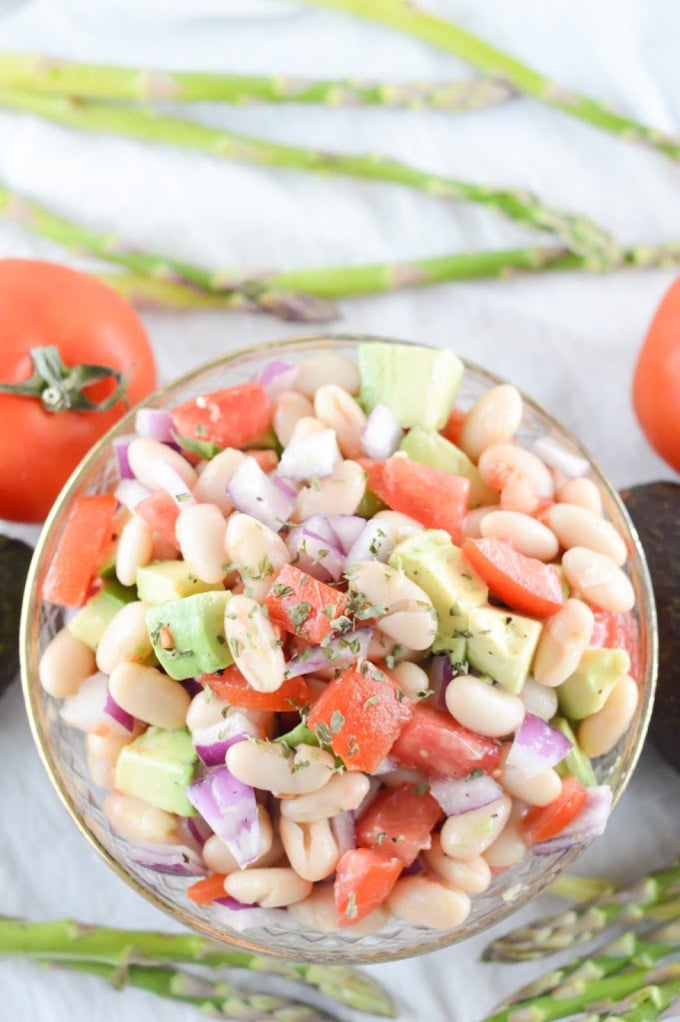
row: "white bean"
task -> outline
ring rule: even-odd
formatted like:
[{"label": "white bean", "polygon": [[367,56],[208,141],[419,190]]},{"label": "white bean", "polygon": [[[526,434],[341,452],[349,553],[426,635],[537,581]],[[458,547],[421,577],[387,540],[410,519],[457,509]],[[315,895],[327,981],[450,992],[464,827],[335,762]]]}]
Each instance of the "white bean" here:
[{"label": "white bean", "polygon": [[200,503],[182,508],[176,522],[175,531],[182,555],[190,570],[197,578],[208,584],[220,583],[226,575],[224,550],[226,529],[226,522],[223,514],[217,505],[210,503]]},{"label": "white bean", "polygon": [[483,451],[490,446],[509,441],[514,435],[521,424],[522,414],[522,399],[516,388],[509,384],[501,384],[485,392],[475,403],[466,416],[461,431],[459,445],[472,460],[477,462]]},{"label": "white bean", "polygon": [[353,567],[350,576],[350,588],[355,592],[362,594],[369,604],[376,607],[377,626],[382,632],[411,649],[422,650],[429,648],[434,640],[437,630],[437,619],[432,602],[428,595],[402,572],[375,561],[364,561]]},{"label": "white bean", "polygon": [[575,671],[583,653],[589,645],[594,626],[594,615],[588,606],[580,599],[568,598],[562,608],[545,622],[535,653],[533,663],[533,677],[541,685],[552,687],[558,686]]},{"label": "white bean", "polygon": [[128,446],[128,459],[130,467],[136,478],[145,485],[152,488],[157,488],[156,475],[156,467],[159,462],[164,462],[172,468],[180,477],[189,489],[193,490],[198,478],[197,473],[183,456],[166,444],[144,437],[136,437]]},{"label": "white bean", "polygon": [[313,888],[311,882],[303,879],[292,869],[284,867],[272,867],[252,869],[227,875],[224,885],[226,893],[244,904],[257,904],[264,908],[274,908],[285,907],[301,900],[308,896]]},{"label": "white bean", "polygon": [[423,526],[414,519],[404,514],[390,510],[383,510],[376,513],[373,517],[373,521],[380,522],[381,526],[394,541],[395,545],[408,538],[424,531]]},{"label": "white bean", "polygon": [[118,794],[111,794],[105,800],[102,807],[104,813],[114,830],[128,840],[156,843],[174,843],[179,818],[175,815],[153,806],[133,796]]},{"label": "white bean", "polygon": [[274,692],[284,683],[285,663],[278,632],[271,623],[258,602],[244,595],[234,595],[228,603],[225,612],[225,632],[228,645],[237,666],[252,687],[258,692]]},{"label": "white bean", "polygon": [[298,822],[282,815],[279,822],[279,831],[282,843],[291,866],[304,879],[314,882],[324,879],[334,872],[340,856],[337,842],[327,818],[304,822]]},{"label": "white bean", "polygon": [[314,409],[310,399],[295,391],[284,391],[276,397],[273,403],[273,428],[281,445],[285,447],[290,443],[299,420],[304,418],[313,417]]},{"label": "white bean", "polygon": [[563,548],[568,549],[577,546],[585,547],[608,557],[618,566],[623,565],[627,558],[626,544],[612,524],[588,509],[564,503],[556,503],[546,511],[547,521]]},{"label": "white bean", "polygon": [[314,396],[314,409],[316,417],[329,428],[335,431],[339,448],[344,457],[357,458],[363,455],[362,437],[366,424],[366,415],[353,397],[345,390],[333,382],[319,388]]},{"label": "white bean", "polygon": [[526,712],[547,721],[551,720],[558,710],[558,698],[555,689],[539,683],[532,678],[527,678],[520,694]]},{"label": "white bean", "polygon": [[565,552],[562,559],[562,566],[569,585],[583,595],[589,603],[602,609],[616,613],[622,613],[631,610],[635,603],[635,593],[629,578],[610,558],[581,546],[575,546]]},{"label": "white bean", "polygon": [[484,506],[475,508],[468,512],[463,521],[463,538],[482,538],[481,525],[482,521],[486,516],[494,511],[493,507]]},{"label": "white bean", "polygon": [[320,480],[316,486],[303,487],[298,494],[294,516],[295,521],[303,521],[314,513],[333,514],[354,514],[359,506],[364,495],[366,487],[366,472],[357,462],[347,459],[329,476]]},{"label": "white bean", "polygon": [[515,803],[511,812],[510,817],[504,828],[496,839],[483,854],[484,859],[492,870],[497,869],[505,869],[519,862],[527,852],[527,844],[522,835],[521,828],[522,819],[526,815],[527,809],[522,803]]},{"label": "white bean", "polygon": [[440,833],[441,850],[447,855],[453,858],[467,860],[475,858],[485,851],[498,835],[506,824],[512,805],[511,799],[506,795],[488,805],[450,817],[445,822]]},{"label": "white bean", "polygon": [[488,864],[480,855],[467,860],[454,859],[446,855],[441,848],[440,834],[434,833],[432,837],[432,843],[430,848],[422,851],[420,855],[428,868],[446,885],[471,894],[484,892],[491,883],[491,874]]},{"label": "white bean", "polygon": [[551,562],[557,557],[559,545],[556,535],[545,525],[528,515],[510,511],[490,511],[483,509],[488,512],[483,515],[479,528],[482,537],[493,537],[506,540],[519,552],[526,556],[535,558],[545,562]]},{"label": "white bean", "polygon": [[123,586],[133,586],[136,582],[137,569],[149,563],[153,555],[154,538],[153,531],[147,522],[138,515],[133,514],[124,525],[117,545],[115,566],[116,576]]},{"label": "white bean", "polygon": [[597,515],[601,515],[603,510],[601,496],[598,486],[591,480],[587,478],[577,478],[568,480],[559,486],[557,496],[558,502],[581,506]]},{"label": "white bean", "polygon": [[[317,418],[313,416],[306,416],[299,419],[296,423],[288,446],[320,435],[327,432],[327,427]],[[285,466],[282,472],[285,475]],[[339,458],[339,454],[335,457]]]},{"label": "white bean", "polygon": [[554,485],[550,471],[540,459],[529,451],[515,444],[504,443],[491,446],[485,449],[479,459],[478,468],[483,481],[489,488],[497,492],[502,490],[513,473],[519,473],[538,497],[545,499],[552,499],[554,492]]},{"label": "white bean", "polygon": [[429,678],[426,672],[415,663],[404,661],[389,671],[390,675],[407,698],[417,700],[423,697],[423,693],[429,690]]},{"label": "white bean", "polygon": [[458,675],[452,679],[446,688],[445,699],[448,711],[459,723],[471,730],[488,737],[499,737],[513,733],[521,724],[525,714],[524,704],[520,698],[498,686],[490,684],[476,677],[469,675]]},{"label": "white bean", "polygon": [[227,486],[233,474],[245,459],[246,455],[242,452],[233,448],[226,448],[220,452],[206,463],[193,490],[193,494],[198,502],[206,502],[216,505],[223,515],[229,515],[233,509],[233,505],[227,491]]},{"label": "white bean", "polygon": [[153,651],[146,624],[147,605],[139,601],[134,601],[122,606],[107,626],[101,637],[96,654],[96,663],[99,670],[109,675],[118,664],[124,662],[142,663],[150,657]]},{"label": "white bean", "polygon": [[254,741],[242,741],[231,746],[227,752],[226,763],[230,771],[242,782],[256,788],[282,795],[299,795],[318,790],[329,782],[334,773],[335,767],[334,759],[327,751],[311,746],[299,745],[294,752],[283,744]]},{"label": "white bean", "polygon": [[[290,906],[287,913],[304,928],[326,933],[338,931],[340,925],[335,903],[334,889],[332,884],[316,884],[308,897]],[[388,913],[380,906],[356,923],[343,920],[343,929],[351,929],[352,934],[363,936],[373,933],[381,928],[388,920]]]},{"label": "white bean", "polygon": [[225,549],[228,557],[235,565],[245,585],[247,594],[259,602],[263,601],[270,589],[276,572],[293,558],[282,538],[270,528],[251,516],[235,512],[229,519],[226,527]]},{"label": "white bean", "polygon": [[526,477],[519,472],[513,470],[509,474],[500,491],[500,506],[501,510],[527,515],[535,515],[541,507],[542,500],[530,484]]},{"label": "white bean", "polygon": [[637,708],[639,693],[637,684],[629,675],[625,675],[616,682],[603,707],[595,713],[580,722],[577,733],[578,745],[587,756],[598,757],[611,751],[630,726]]},{"label": "white bean", "polygon": [[156,668],[128,662],[123,662],[116,665],[109,679],[109,689],[112,696],[124,710],[146,723],[163,728],[172,729],[183,728],[190,702],[189,695],[180,683],[168,677]]},{"label": "white bean", "polygon": [[354,362],[344,356],[328,351],[306,357],[298,363],[298,372],[294,386],[296,390],[310,398],[323,386],[331,383],[339,386],[350,394],[358,393],[360,385],[360,379],[358,369]]},{"label": "white bean", "polygon": [[344,812],[357,810],[368,793],[370,785],[369,779],[365,774],[353,771],[334,775],[320,790],[296,797],[281,800],[281,816],[298,822],[306,822],[329,818]]},{"label": "white bean", "polygon": [[191,732],[208,728],[218,724],[230,713],[230,704],[217,698],[209,688],[205,688],[193,697],[186,715],[186,726]]},{"label": "white bean", "polygon": [[466,893],[449,887],[430,877],[422,875],[413,875],[400,878],[386,900],[386,904],[393,914],[414,924],[433,929],[450,930],[462,925],[470,912],[470,900]]},{"label": "white bean", "polygon": [[93,650],[70,632],[67,628],[63,628],[53,637],[41,656],[39,664],[39,679],[43,688],[53,697],[63,699],[75,694],[84,680],[96,671],[95,654]]},{"label": "white bean", "polygon": [[562,787],[562,781],[554,769],[549,768],[532,777],[528,777],[516,767],[505,763],[502,769],[499,781],[506,792],[510,795],[532,806],[545,806],[552,802],[559,797]]},{"label": "white bean", "polygon": [[144,729],[144,725],[136,721],[132,731],[127,731],[112,721],[112,725],[101,723],[88,732],[85,737],[85,747],[88,770],[93,783],[108,790],[114,787],[115,765],[119,754],[123,747],[133,741]]}]

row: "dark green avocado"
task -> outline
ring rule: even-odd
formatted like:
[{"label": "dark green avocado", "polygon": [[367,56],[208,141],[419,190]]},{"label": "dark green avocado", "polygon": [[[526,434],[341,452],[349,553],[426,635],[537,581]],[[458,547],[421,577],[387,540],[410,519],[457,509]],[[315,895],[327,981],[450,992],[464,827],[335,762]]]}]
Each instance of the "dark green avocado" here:
[{"label": "dark green avocado", "polygon": [[659,631],[659,668],[657,692],[650,728],[650,740],[667,761],[680,771],[680,484],[672,482],[658,482],[639,486],[622,491],[621,496],[633,520],[644,548],[653,584],[657,608]]},{"label": "dark green avocado", "polygon": [[31,547],[17,539],[0,536],[0,697],[17,675],[19,662],[18,639],[20,612],[24,585],[33,551]]}]

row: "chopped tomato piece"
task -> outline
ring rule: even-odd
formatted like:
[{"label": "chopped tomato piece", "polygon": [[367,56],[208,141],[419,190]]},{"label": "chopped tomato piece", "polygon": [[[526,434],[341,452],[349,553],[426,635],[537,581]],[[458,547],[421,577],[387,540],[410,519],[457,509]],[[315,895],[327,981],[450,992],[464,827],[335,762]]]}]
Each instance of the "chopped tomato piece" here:
[{"label": "chopped tomato piece", "polygon": [[460,439],[463,425],[465,421],[467,413],[461,409],[454,407],[451,412],[447,421],[444,426],[440,431],[441,435],[458,447]]},{"label": "chopped tomato piece", "polygon": [[411,865],[421,850],[430,847],[432,830],[442,815],[441,807],[430,793],[421,789],[418,785],[403,785],[392,788],[383,788],[359,817],[356,824],[356,840],[360,847],[379,848],[384,854],[397,857],[405,866]]},{"label": "chopped tomato piece", "polygon": [[403,869],[403,862],[398,858],[390,858],[376,850],[367,848],[359,848],[346,851],[339,860],[336,870],[334,889],[338,926],[351,925],[360,921],[381,904],[390,893]]},{"label": "chopped tomato piece", "polygon": [[418,703],[414,708],[411,720],[404,726],[390,751],[390,755],[402,765],[419,769],[430,775],[437,775],[461,778],[478,769],[488,772],[497,765],[501,750],[500,743],[493,739],[478,735],[459,724],[447,713]]},{"label": "chopped tomato piece", "polygon": [[271,620],[289,632],[300,636],[317,645],[330,633],[333,620],[345,614],[348,606],[348,597],[325,583],[315,579],[294,566],[288,564],[279,569],[266,600]]},{"label": "chopped tomato piece", "polygon": [[631,676],[639,680],[641,666],[639,630],[634,612],[618,613],[592,608],[595,620],[595,625],[589,645],[593,647],[599,647],[613,649],[622,649],[628,653],[631,665],[630,672]]},{"label": "chopped tomato piece", "polygon": [[571,776],[564,779],[560,795],[552,802],[545,806],[532,808],[524,818],[521,825],[521,830],[524,837],[532,843],[547,841],[561,832],[579,815],[585,804],[587,797],[587,790],[577,778]]},{"label": "chopped tomato piece", "polygon": [[187,890],[187,894],[190,900],[200,905],[206,905],[211,903],[218,899],[227,897],[224,884],[227,875],[214,873],[192,884]]},{"label": "chopped tomato piece", "polygon": [[316,700],[306,722],[317,734],[322,744],[329,745],[349,770],[372,772],[388,753],[401,729],[411,716],[412,704],[406,701],[400,689],[386,673],[366,661],[360,665],[348,668],[328,685]]},{"label": "chopped tomato piece", "polygon": [[159,490],[153,492],[137,504],[135,508],[135,513],[145,520],[150,527],[170,543],[175,549],[179,550],[179,544],[176,537],[175,527],[180,510],[176,502],[166,490]]},{"label": "chopped tomato piece", "polygon": [[222,447],[246,447],[267,431],[271,425],[272,411],[266,389],[259,383],[247,383],[200,396],[177,406],[170,412],[174,428],[177,434],[197,441],[214,443]]},{"label": "chopped tomato piece", "polygon": [[283,682],[278,690],[271,692],[261,692],[254,689],[235,665],[230,665],[221,672],[202,676],[200,680],[202,684],[210,689],[219,699],[237,707],[248,709],[277,712],[291,711],[297,708],[301,708],[310,702],[310,688],[304,677],[291,678]]},{"label": "chopped tomato piece", "polygon": [[43,584],[43,596],[45,600],[68,607],[79,607],[86,599],[91,582],[95,578],[110,547],[114,515],[117,503],[113,494],[80,495],[74,500],[71,512],[60,536]]},{"label": "chopped tomato piece", "polygon": [[367,487],[389,507],[415,519],[427,528],[446,530],[457,544],[461,540],[463,520],[469,509],[471,484],[469,479],[421,464],[401,455],[395,455],[383,461],[373,461],[365,459],[360,462],[367,474]]},{"label": "chopped tomato piece", "polygon": [[485,581],[494,595],[515,611],[538,617],[546,617],[557,612],[564,604],[564,596],[558,574],[552,567],[536,559],[519,553],[505,541],[495,538],[466,539],[463,545],[464,555],[474,569]]}]

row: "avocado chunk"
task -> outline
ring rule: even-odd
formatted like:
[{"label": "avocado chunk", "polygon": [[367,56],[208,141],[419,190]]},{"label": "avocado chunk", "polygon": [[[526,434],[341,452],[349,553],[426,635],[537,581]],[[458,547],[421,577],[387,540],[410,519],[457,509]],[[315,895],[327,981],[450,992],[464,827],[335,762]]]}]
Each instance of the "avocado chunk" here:
[{"label": "avocado chunk", "polygon": [[472,609],[486,604],[488,596],[488,587],[468,564],[459,548],[454,545],[449,535],[442,530],[425,530],[397,544],[389,559],[390,566],[400,570],[421,588],[431,599],[438,617],[437,651],[453,652],[457,657],[460,652],[460,645],[456,640],[465,639],[468,626],[468,614]]},{"label": "avocado chunk", "polygon": [[380,404],[389,407],[403,428],[421,426],[426,429],[435,430],[442,428],[447,420],[460,385],[464,369],[463,364],[454,353],[446,349],[429,348],[415,345],[400,345],[383,342],[372,342],[359,345],[358,358],[361,382],[360,401],[368,411]]},{"label": "avocado chunk", "polygon": [[121,792],[141,799],[158,808],[183,816],[193,816],[196,812],[184,794],[192,780],[198,757],[193,747],[190,734],[185,730],[167,730],[151,726],[146,732],[122,748],[117,760],[115,770],[115,787]]},{"label": "avocado chunk", "polygon": [[92,596],[67,625],[70,632],[92,649],[96,651],[102,636],[109,624],[124,605],[135,600],[137,596],[135,587],[126,587],[116,580],[110,579]]},{"label": "avocado chunk", "polygon": [[[650,740],[663,757],[680,771],[680,647],[680,576],[677,553],[680,549],[680,483],[660,481],[634,487],[621,492],[621,496],[632,518],[643,545],[653,584],[658,620],[659,642],[659,666],[656,696],[650,726]],[[641,681],[637,663],[632,675]]]},{"label": "avocado chunk", "polygon": [[470,497],[470,506],[474,508],[483,505],[496,504],[498,497],[483,483],[477,468],[464,452],[437,432],[424,429],[420,427],[413,427],[401,441],[400,450],[406,453],[412,460],[436,469],[468,478],[471,484]]},{"label": "avocado chunk", "polygon": [[224,591],[223,583],[210,584],[203,582],[194,576],[186,562],[180,560],[155,561],[138,569],[136,579],[139,600],[151,606],[155,606],[170,601],[209,591]]},{"label": "avocado chunk", "polygon": [[18,539],[0,536],[0,696],[17,675],[19,666],[19,625],[23,590],[33,552],[30,546]]},{"label": "avocado chunk", "polygon": [[557,774],[563,779],[569,776],[573,776],[582,783],[585,787],[596,786],[598,782],[591,764],[590,760],[581,749],[578,744],[577,739],[571,727],[566,719],[562,717],[554,717],[550,722],[551,726],[557,729],[571,742],[572,746],[565,756],[555,767]]},{"label": "avocado chunk", "polygon": [[628,654],[622,649],[591,648],[585,650],[576,669],[557,689],[560,711],[571,720],[579,720],[594,714],[602,708],[615,684],[621,677],[629,672],[630,662]]},{"label": "avocado chunk", "polygon": [[528,676],[536,647],[542,630],[540,622],[504,609],[489,606],[473,608],[468,615],[468,633],[466,651],[469,664],[481,673],[487,675],[511,693],[516,694],[520,692]]},{"label": "avocado chunk", "polygon": [[224,615],[231,593],[223,591],[201,593],[168,602],[149,608],[146,614],[147,629],[158,661],[170,677],[179,680],[217,671],[234,662],[225,636]]}]

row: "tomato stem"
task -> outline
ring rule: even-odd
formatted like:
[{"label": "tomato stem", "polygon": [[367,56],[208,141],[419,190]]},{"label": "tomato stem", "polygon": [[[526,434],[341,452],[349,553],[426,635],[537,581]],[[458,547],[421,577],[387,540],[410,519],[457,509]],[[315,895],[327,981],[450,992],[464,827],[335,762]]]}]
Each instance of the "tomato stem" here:
[{"label": "tomato stem", "polygon": [[[124,374],[113,367],[89,364],[64,365],[57,346],[50,345],[31,349],[30,353],[34,368],[32,376],[25,381],[16,384],[0,383],[0,392],[40,399],[44,409],[52,414],[68,410],[108,411],[121,400],[128,406],[127,393],[128,373]],[[87,397],[84,390],[93,384],[110,376],[117,382],[113,392],[103,400],[96,402]]]}]

